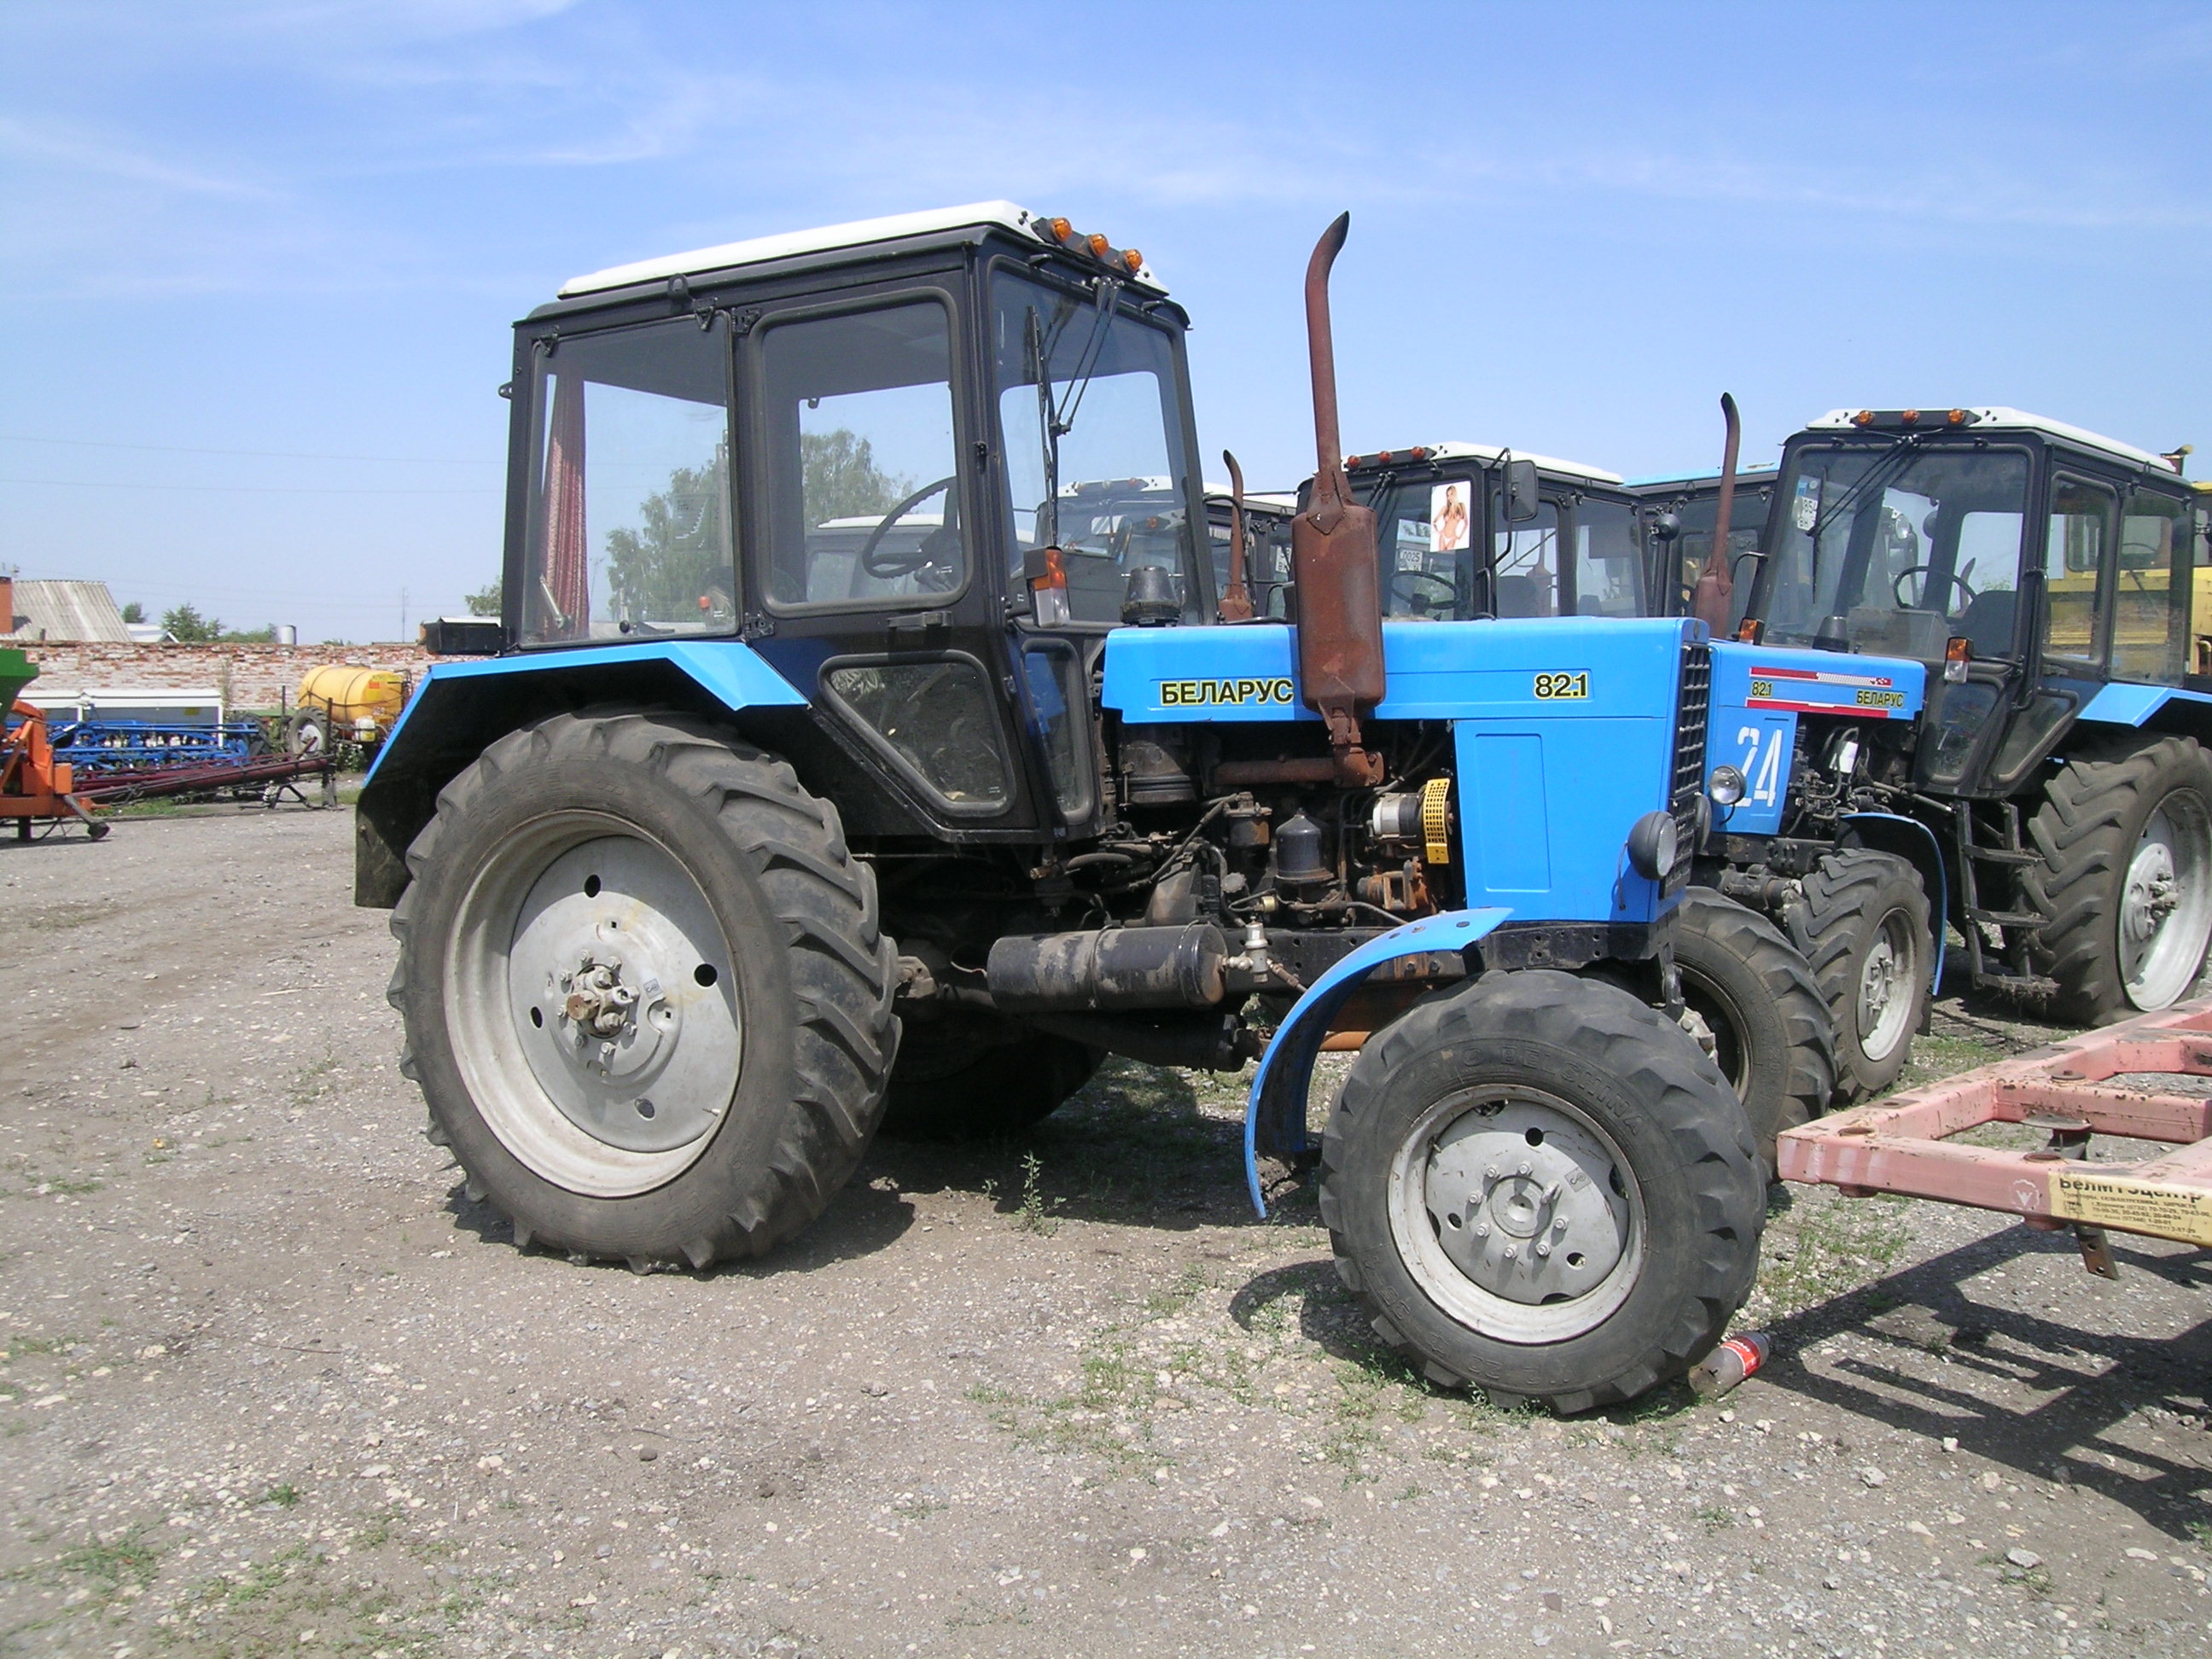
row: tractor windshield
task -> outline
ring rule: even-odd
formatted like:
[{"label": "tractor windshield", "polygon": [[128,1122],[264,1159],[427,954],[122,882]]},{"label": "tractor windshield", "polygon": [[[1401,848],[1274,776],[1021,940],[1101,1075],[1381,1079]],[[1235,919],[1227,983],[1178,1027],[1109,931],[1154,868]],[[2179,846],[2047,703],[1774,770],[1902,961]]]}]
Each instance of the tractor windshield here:
[{"label": "tractor windshield", "polygon": [[1863,652],[1940,660],[1948,638],[1961,634],[1973,640],[1978,655],[2002,655],[2010,650],[2029,470],[2027,454],[2019,450],[1920,446],[1908,440],[1890,446],[1808,444],[1793,451],[1778,489],[1753,611],[1765,620],[1765,638],[1778,643],[1823,643]]},{"label": "tractor windshield", "polygon": [[996,396],[1016,556],[1009,579],[1015,594],[1022,592],[1022,553],[1053,545],[1063,550],[1071,616],[1076,623],[1117,623],[1133,573],[1148,565],[1169,571],[1186,622],[1202,621],[1206,600],[1198,573],[1198,538],[1204,517],[1194,503],[1181,416],[1179,367],[1170,333],[1120,307],[1120,285],[1103,278],[1091,296],[1001,270],[994,276],[993,339]]}]

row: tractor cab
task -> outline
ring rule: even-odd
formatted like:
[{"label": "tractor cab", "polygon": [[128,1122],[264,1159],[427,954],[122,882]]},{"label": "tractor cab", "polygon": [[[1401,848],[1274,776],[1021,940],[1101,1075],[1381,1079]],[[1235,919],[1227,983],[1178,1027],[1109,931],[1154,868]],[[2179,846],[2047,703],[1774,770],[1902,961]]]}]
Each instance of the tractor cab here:
[{"label": "tractor cab", "polygon": [[963,842],[1049,840],[1096,828],[1099,762],[1082,711],[1106,631],[1125,622],[1198,623],[1214,611],[1182,338],[1187,319],[1138,253],[1001,202],[727,245],[581,276],[518,325],[513,395],[516,467],[505,586],[509,636],[522,655],[634,646],[643,658],[683,641],[737,639],[809,701],[789,740],[836,784],[848,830]]},{"label": "tractor cab", "polygon": [[[1292,570],[1291,524],[1298,509],[1296,492],[1246,492],[1240,497],[1247,548],[1246,579],[1255,617],[1287,621]],[[1216,593],[1226,594],[1231,578],[1231,556],[1237,494],[1231,486],[1209,483],[1205,489]]]},{"label": "tractor cab", "polygon": [[2109,719],[2117,687],[2212,688],[2192,676],[2201,647],[2196,596],[2204,572],[2201,507],[2177,460],[2017,410],[1835,410],[1788,441],[1746,608],[1767,643],[1916,659],[1929,666],[1929,705],[1914,769],[1917,785],[1950,793],[1997,796],[2019,787],[2077,719]]},{"label": "tractor cab", "polygon": [[[1711,554],[1722,477],[1717,469],[1697,473],[1632,481],[1627,487],[1637,499],[1636,523],[1638,543],[1644,553],[1652,603],[1662,615],[1689,615],[1694,587]],[[1778,467],[1771,464],[1742,468],[1736,471],[1727,551],[1732,567],[1742,569],[1747,580],[1735,590],[1738,600],[1729,620],[1731,628],[1741,620],[1741,608],[1749,593],[1747,559],[1755,553],[1772,498]]]},{"label": "tractor cab", "polygon": [[1384,612],[1392,618],[1462,620],[1481,617],[1625,617],[1652,616],[1635,538],[1634,500],[1619,476],[1599,468],[1477,444],[1449,443],[1347,457],[1353,489],[1377,518]]}]

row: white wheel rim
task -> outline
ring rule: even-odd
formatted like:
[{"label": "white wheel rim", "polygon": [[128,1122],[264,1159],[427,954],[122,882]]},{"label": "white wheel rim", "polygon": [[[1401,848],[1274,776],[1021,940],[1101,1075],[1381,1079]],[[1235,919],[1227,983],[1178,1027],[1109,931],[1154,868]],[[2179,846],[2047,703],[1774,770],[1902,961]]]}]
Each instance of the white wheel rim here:
[{"label": "white wheel rim", "polygon": [[478,1110],[507,1150],[540,1177],[579,1195],[630,1197],[673,1180],[705,1152],[734,1094],[742,1053],[742,1024],[727,942],[697,881],[674,853],[621,821],[592,812],[550,815],[516,831],[484,865],[460,903],[445,965],[444,1007],[456,1064]]},{"label": "white wheel rim", "polygon": [[1862,964],[1858,994],[1857,1019],[1860,1048],[1870,1061],[1886,1060],[1908,1038],[1922,974],[1918,932],[1905,912],[1893,909],[1882,917]]},{"label": "white wheel rim", "polygon": [[2122,885],[2117,921],[2118,958],[2124,990],[2131,1005],[2146,1011],[2167,1007],[2186,990],[2198,975],[2212,932],[2212,829],[2203,801],[2192,792],[2177,791],[2160,802],[2146,823],[2130,859]]},{"label": "white wheel rim", "polygon": [[1545,1091],[1498,1086],[1456,1092],[1431,1108],[1402,1140],[1390,1170],[1389,1210],[1394,1243],[1415,1282],[1437,1307],[1463,1327],[1495,1340],[1529,1346],[1567,1340],[1596,1328],[1620,1308],[1638,1281],[1644,1250],[1644,1210],[1634,1172],[1612,1138],[1583,1111]]}]

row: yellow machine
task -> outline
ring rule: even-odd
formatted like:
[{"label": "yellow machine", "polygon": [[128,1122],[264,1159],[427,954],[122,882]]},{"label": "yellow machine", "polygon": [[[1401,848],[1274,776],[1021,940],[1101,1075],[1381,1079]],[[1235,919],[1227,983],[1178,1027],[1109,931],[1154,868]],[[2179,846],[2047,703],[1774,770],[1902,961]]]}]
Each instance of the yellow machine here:
[{"label": "yellow machine", "polygon": [[410,677],[403,672],[349,665],[325,665],[311,669],[301,682],[295,710],[286,730],[287,747],[294,753],[315,753],[334,743],[352,743],[372,750],[388,734],[404,710],[410,691]]},{"label": "yellow machine", "polygon": [[[2123,519],[2116,574],[2110,659],[2113,673],[2121,678],[2161,678],[2173,668],[2190,674],[2212,674],[2212,567],[2189,557],[2193,527],[2186,519],[2164,511],[2129,512]],[[2080,657],[2093,656],[2100,557],[2094,518],[2065,517],[2061,548],[2056,548],[2045,585],[2050,617],[2048,643],[2056,651]],[[2201,510],[2212,507],[2212,483],[2198,481],[2191,486]],[[2169,666],[2167,654],[2185,634],[2188,642],[2184,661]],[[2173,576],[2178,568],[2191,571],[2188,588],[2178,591]],[[2172,612],[2177,604],[2186,609],[2185,628],[2175,628]]]}]

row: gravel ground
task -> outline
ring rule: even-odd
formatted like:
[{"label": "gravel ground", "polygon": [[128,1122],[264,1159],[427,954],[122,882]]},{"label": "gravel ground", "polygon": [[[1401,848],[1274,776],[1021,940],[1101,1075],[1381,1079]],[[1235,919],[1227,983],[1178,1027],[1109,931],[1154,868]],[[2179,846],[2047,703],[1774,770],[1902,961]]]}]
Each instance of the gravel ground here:
[{"label": "gravel ground", "polygon": [[[1673,1389],[1627,1410],[1559,1422],[1424,1389],[1375,1349],[1338,1287],[1309,1192],[1288,1187],[1265,1224],[1242,1201],[1234,1083],[1117,1065],[1032,1137],[978,1151],[883,1143],[820,1223],[770,1261],[694,1278],[523,1255],[421,1134],[420,1097],[397,1073],[384,915],[350,909],[348,814],[226,810],[124,822],[109,840],[0,844],[0,930],[26,1013],[0,1076],[0,1652],[44,1655],[1421,1655],[1550,1647],[1562,1653],[2202,1655],[2212,1650],[2208,1252],[2116,1238],[2122,1283],[2084,1275],[2069,1243],[1969,1212],[1803,1191],[1777,1205],[1752,1322],[1774,1334],[1775,1363],[1718,1403]],[[1915,1059],[1932,1076],[2033,1044],[2040,1029],[1947,1000]]]}]

